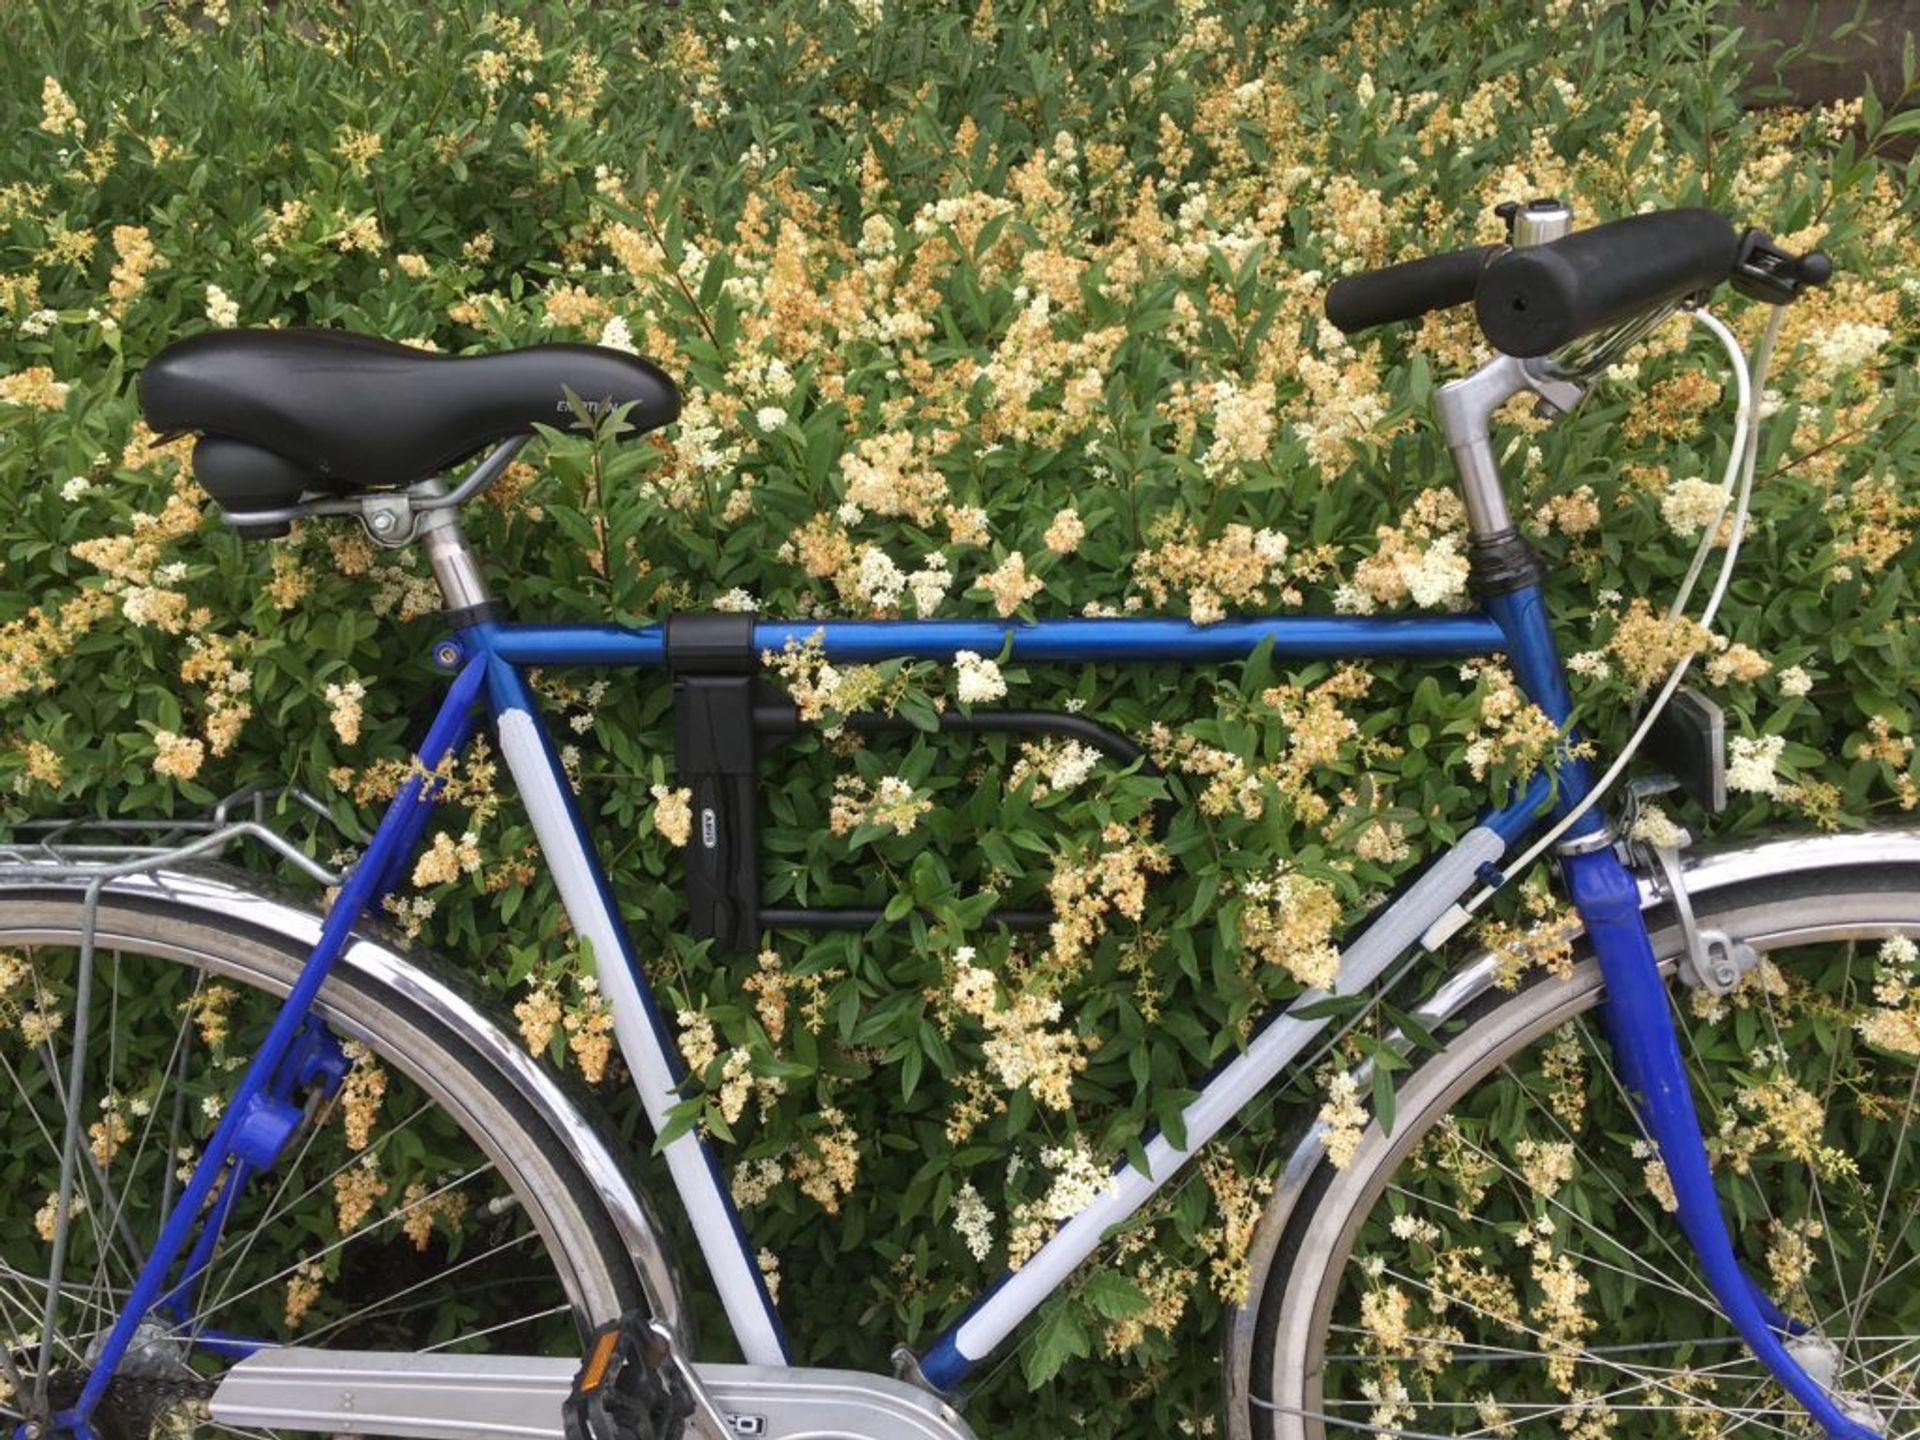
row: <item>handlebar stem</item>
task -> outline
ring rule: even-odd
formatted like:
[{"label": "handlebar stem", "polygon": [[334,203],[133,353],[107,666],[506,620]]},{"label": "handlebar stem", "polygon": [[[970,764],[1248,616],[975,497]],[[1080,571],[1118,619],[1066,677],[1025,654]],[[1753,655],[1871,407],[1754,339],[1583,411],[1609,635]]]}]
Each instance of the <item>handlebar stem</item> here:
[{"label": "handlebar stem", "polygon": [[1530,391],[1560,414],[1572,410],[1587,393],[1584,385],[1549,375],[1535,363],[1502,353],[1469,375],[1441,387],[1435,395],[1435,413],[1453,459],[1473,536],[1491,537],[1513,529],[1490,439],[1490,422],[1495,410],[1515,395]]}]

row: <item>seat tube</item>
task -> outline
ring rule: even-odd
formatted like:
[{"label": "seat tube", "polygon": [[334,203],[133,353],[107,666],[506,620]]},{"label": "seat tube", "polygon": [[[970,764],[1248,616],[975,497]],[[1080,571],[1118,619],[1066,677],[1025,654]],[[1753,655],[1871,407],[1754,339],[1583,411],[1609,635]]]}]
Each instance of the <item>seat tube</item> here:
[{"label": "seat tube", "polygon": [[430,567],[441,590],[451,624],[457,629],[479,621],[504,618],[486,583],[478,558],[461,527],[456,509],[427,510],[419,518],[417,533]]}]

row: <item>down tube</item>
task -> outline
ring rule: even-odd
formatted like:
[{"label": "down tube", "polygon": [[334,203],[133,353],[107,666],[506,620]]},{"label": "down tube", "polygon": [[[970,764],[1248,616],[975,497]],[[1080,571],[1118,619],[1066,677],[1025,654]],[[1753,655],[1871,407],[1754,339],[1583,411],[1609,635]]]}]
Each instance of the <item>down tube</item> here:
[{"label": "down tube", "polygon": [[[682,1076],[653,999],[617,914],[602,868],[585,834],[577,804],[522,674],[496,654],[489,657],[488,686],[502,754],[521,796],[575,932],[590,944],[600,988],[611,1008],[617,1038],[656,1135],[663,1131]],[[744,1357],[751,1364],[786,1365],[786,1338],[714,1157],[697,1132],[687,1132],[664,1147],[668,1166]]]},{"label": "down tube", "polygon": [[1351,995],[1365,990],[1436,921],[1527,828],[1550,794],[1546,781],[1538,778],[1516,804],[1490,814],[1437,859],[1343,951],[1331,991],[1310,990],[1298,996],[1211,1079],[1182,1113],[1186,1147],[1176,1147],[1161,1133],[1146,1142],[1147,1172],[1122,1162],[1103,1194],[1063,1225],[1018,1271],[1006,1273],[920,1356],[921,1373],[939,1390],[951,1391],[1085,1260],[1112,1227],[1130,1217],[1176,1172],[1300,1055],[1330,1020],[1297,1014],[1336,994]]}]

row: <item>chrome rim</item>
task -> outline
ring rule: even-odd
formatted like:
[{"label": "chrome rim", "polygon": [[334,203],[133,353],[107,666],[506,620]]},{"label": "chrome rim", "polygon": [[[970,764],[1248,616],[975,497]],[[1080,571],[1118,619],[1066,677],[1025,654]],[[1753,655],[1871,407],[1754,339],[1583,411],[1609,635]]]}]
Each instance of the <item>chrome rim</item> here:
[{"label": "chrome rim", "polygon": [[[1264,1411],[1276,1436],[1379,1433],[1473,1436],[1515,1433],[1726,1435],[1807,1434],[1807,1421],[1731,1334],[1662,1211],[1658,1174],[1633,1149],[1640,1138],[1597,1031],[1598,974],[1585,965],[1566,981],[1543,981],[1477,1022],[1403,1085],[1393,1137],[1369,1125],[1355,1158],[1293,1227],[1295,1266],[1268,1283],[1283,1286]],[[1723,1195],[1750,1268],[1810,1330],[1798,1356],[1887,1434],[1920,1434],[1920,1301],[1920,1191],[1920,1163],[1905,1159],[1920,1087],[1920,1055],[1865,1042],[1904,1034],[1910,955],[1886,937],[1920,935],[1920,900],[1897,893],[1760,902],[1714,917],[1769,960],[1718,1008],[1675,986],[1697,1097],[1713,1134]],[[1550,1051],[1559,1071],[1578,1070],[1586,1093],[1576,1124],[1539,1083]],[[1461,1236],[1480,1237],[1482,1255],[1461,1257]]]},{"label": "chrome rim", "polygon": [[[563,1353],[578,1345],[577,1304],[603,1316],[616,1302],[611,1277],[561,1257],[594,1254],[593,1242],[571,1233],[559,1185],[496,1095],[437,1037],[355,989],[330,985],[319,1008],[354,1060],[344,1087],[329,1101],[316,1096],[278,1164],[239,1191],[219,1246],[193,1284],[143,1326],[99,1413],[108,1432],[137,1433],[203,1416],[208,1383],[246,1345],[288,1343],[371,1349],[496,1348]],[[297,963],[288,956],[194,923],[103,912],[89,971],[76,940],[77,904],[0,908],[0,1112],[10,1140],[6,1170],[15,1216],[0,1235],[0,1327],[4,1332],[0,1411],[9,1423],[38,1419],[71,1402],[231,1084],[272,1017]]]}]

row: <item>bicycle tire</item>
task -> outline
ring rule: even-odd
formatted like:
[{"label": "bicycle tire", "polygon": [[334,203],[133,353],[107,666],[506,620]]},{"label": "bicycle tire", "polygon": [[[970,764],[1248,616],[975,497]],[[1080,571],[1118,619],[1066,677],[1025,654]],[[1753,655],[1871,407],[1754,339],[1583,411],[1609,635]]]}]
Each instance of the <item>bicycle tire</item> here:
[{"label": "bicycle tire", "polygon": [[[383,1304],[390,1312],[378,1320],[386,1332],[416,1316],[429,1324],[447,1308],[430,1309],[431,1297],[420,1293],[445,1245],[447,1288],[461,1271],[460,1312],[502,1297],[513,1304],[527,1273],[540,1285],[551,1271],[551,1286],[542,1292],[553,1304],[538,1316],[546,1348],[564,1351],[568,1343],[578,1344],[597,1327],[643,1305],[643,1286],[614,1221],[597,1199],[596,1187],[570,1158],[568,1146],[518,1093],[494,1055],[519,1043],[503,1034],[477,1035],[455,1028],[411,997],[348,964],[335,965],[320,991],[313,1011],[342,1039],[362,1045],[409,1106],[408,1118],[371,1140],[362,1140],[360,1165],[372,1145],[379,1165],[417,1144],[437,1156],[433,1146],[472,1147],[459,1153],[475,1161],[458,1188],[429,1189],[420,1202],[374,1204],[387,1212],[328,1246],[341,1251],[360,1246],[352,1261],[356,1276],[393,1265],[394,1298],[371,1300],[346,1318],[348,1326],[372,1326]],[[123,1014],[119,987],[132,961],[166,993],[171,976],[193,972],[191,995],[205,995],[209,979],[236,992],[228,1008],[228,1023],[238,1028],[249,1022],[232,1014],[270,1016],[307,957],[288,938],[153,897],[107,894],[100,903],[95,925],[96,957],[96,976],[111,966],[114,979],[113,1017]],[[82,910],[81,893],[71,889],[0,890],[0,954],[48,956],[50,965],[68,950],[77,952]],[[57,1065],[34,1066],[18,1052],[22,1039],[16,1002],[12,1039],[16,1052],[0,1079],[0,1115],[13,1136],[16,1156],[35,1138],[23,1126],[45,1125],[44,1103],[50,1092],[65,1093],[51,1077]],[[95,1161],[81,1157],[80,1170],[91,1170],[100,1196],[116,1199],[104,1228],[114,1233],[96,1246],[94,1278],[104,1277],[107,1296],[113,1294],[111,1251],[119,1241],[121,1216],[132,1209],[131,1186],[109,1186],[113,1161],[128,1153],[130,1171],[139,1171],[148,1136],[143,1132],[136,1151],[131,1133],[112,1146],[94,1133]],[[0,1281],[17,1293],[7,1302],[7,1318],[18,1341],[21,1300],[34,1298],[19,1283],[36,1277],[16,1262],[34,1249],[15,1224],[0,1242]],[[354,1348],[352,1329],[342,1334],[337,1321],[316,1310],[305,1334],[296,1329],[281,1338],[307,1343],[322,1328],[332,1331],[340,1348]],[[216,1293],[220,1273],[211,1263],[198,1299],[231,1306],[251,1292],[232,1290],[235,1283],[253,1284],[251,1274]],[[186,1011],[178,1025],[186,1043],[175,1042],[162,1081],[173,1079],[174,1052],[192,1057],[196,1012]],[[235,1256],[236,1269],[258,1248],[250,1238],[243,1249],[236,1237],[224,1241],[217,1260]],[[463,1217],[477,1254],[450,1262]],[[287,1192],[282,1178],[268,1171],[252,1183],[276,1199]],[[534,1321],[521,1317],[497,1332],[504,1340],[533,1335]],[[275,1210],[270,1199],[259,1218],[291,1228],[296,1209]],[[308,1153],[331,1122],[307,1128],[308,1145],[292,1163],[313,1165]],[[13,1192],[27,1205],[39,1200],[39,1189],[25,1190],[16,1174]],[[127,1404],[102,1406],[121,1411],[120,1421],[103,1427],[125,1437]],[[209,1323],[205,1315],[171,1325],[170,1334]],[[256,1267],[279,1266],[281,1257],[265,1250]],[[187,1062],[181,1061],[178,1094],[188,1094]],[[69,1356],[84,1356],[84,1348],[63,1340],[60,1348]],[[461,1195],[460,1209],[437,1203],[442,1195]],[[405,1226],[424,1210],[426,1222],[412,1235]],[[419,971],[434,972],[434,961],[409,957]],[[298,1218],[309,1230],[316,1224],[308,1204]],[[144,997],[128,997],[124,1011],[135,1014]],[[432,1225],[445,1225],[448,1236],[435,1242]],[[44,1268],[38,1274],[41,1300],[48,1294]],[[45,982],[36,961],[31,983],[37,988]],[[17,1417],[16,1396],[0,1409]],[[93,1069],[95,1042],[90,1038],[86,1065]],[[228,1089],[237,1073],[237,1061],[224,1078]],[[458,976],[436,975],[435,980],[457,985]],[[477,1211],[471,1199],[490,1192]],[[495,1243],[494,1233],[510,1233],[512,1238]],[[109,1161],[103,1171],[97,1160],[103,1152]],[[172,1374],[183,1379],[185,1372],[175,1363]],[[449,1343],[473,1344],[470,1338],[458,1337]],[[153,1118],[159,1111],[150,1104],[144,1114]],[[571,1330],[572,1342],[553,1333]],[[485,1341],[487,1325],[473,1328]],[[33,1108],[33,1120],[18,1107]],[[509,1342],[499,1348],[526,1348]]]},{"label": "bicycle tire", "polygon": [[[1493,991],[1466,1008],[1442,1048],[1416,1060],[1398,1079],[1391,1136],[1371,1116],[1345,1169],[1323,1157],[1306,1181],[1283,1230],[1265,1286],[1251,1301],[1257,1308],[1247,1430],[1258,1440],[1317,1440],[1345,1434],[1438,1434],[1548,1433],[1546,1410],[1523,1415],[1512,1431],[1498,1430],[1477,1413],[1467,1424],[1446,1428],[1412,1419],[1382,1428],[1373,1425],[1375,1412],[1352,1409],[1335,1418],[1326,1381],[1334,1307],[1355,1260],[1355,1243],[1401,1166],[1461,1103],[1525,1051],[1590,1013],[1601,997],[1600,972],[1590,957],[1581,954],[1567,978],[1536,973],[1512,992]],[[1698,922],[1755,947],[1765,956],[1804,946],[1920,935],[1920,867],[1898,862],[1844,871],[1781,875],[1727,887],[1696,902]],[[1654,948],[1671,983],[1682,947],[1680,931],[1670,912],[1649,916]],[[1696,1402],[1664,1395],[1653,1406],[1676,1416]],[[1614,1147],[1639,1184],[1641,1161],[1622,1143]],[[1635,1434],[1671,1433],[1652,1427]]]}]

